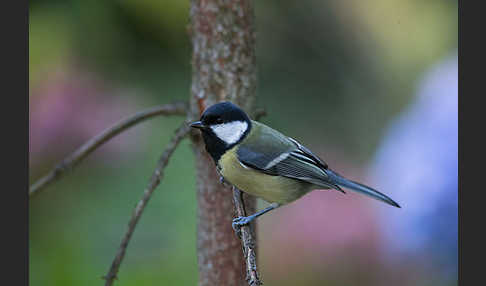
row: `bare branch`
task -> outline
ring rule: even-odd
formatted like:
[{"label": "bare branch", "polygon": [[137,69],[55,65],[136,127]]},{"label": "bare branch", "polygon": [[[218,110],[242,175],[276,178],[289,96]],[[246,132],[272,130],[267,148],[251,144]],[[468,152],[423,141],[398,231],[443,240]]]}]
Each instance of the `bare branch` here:
[{"label": "bare branch", "polygon": [[128,224],[128,228],[124,236],[114,259],[108,273],[103,279],[106,279],[105,286],[111,285],[116,277],[121,263],[125,255],[126,249],[137,224],[151,196],[155,189],[159,184],[163,176],[163,172],[168,163],[171,156],[181,141],[189,132],[188,122],[184,122],[176,131],[174,136],[161,156],[158,162],[157,166],[152,175],[148,185],[144,191],[143,198],[138,203],[133,211],[131,218]]},{"label": "bare branch", "polygon": [[[254,237],[254,232],[252,231],[251,224],[240,226],[238,235],[240,236],[242,242],[243,254],[245,259],[247,276],[246,277],[247,282],[251,286],[261,285],[263,284],[260,280],[259,275],[257,271],[256,260],[256,243]],[[233,199],[237,217],[241,217],[246,216],[245,207],[243,199],[243,193],[237,188],[233,186]]]},{"label": "bare branch", "polygon": [[263,108],[258,108],[260,109],[256,109],[253,113],[253,117],[256,121],[260,120],[263,117],[267,115],[267,113],[265,109]]},{"label": "bare branch", "polygon": [[188,108],[188,104],[184,102],[175,102],[175,103],[159,106],[158,106],[139,112],[120,121],[89,140],[57,165],[49,173],[38,180],[30,187],[29,194],[30,198],[48,185],[61,177],[65,172],[70,170],[83,159],[103,144],[123,131],[142,121],[161,115],[186,115]]}]

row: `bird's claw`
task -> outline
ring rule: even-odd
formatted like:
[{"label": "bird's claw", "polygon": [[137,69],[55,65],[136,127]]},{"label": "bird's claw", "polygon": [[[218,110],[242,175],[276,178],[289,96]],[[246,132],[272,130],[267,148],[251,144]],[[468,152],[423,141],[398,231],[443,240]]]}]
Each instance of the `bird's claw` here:
[{"label": "bird's claw", "polygon": [[222,185],[224,185],[225,186],[230,184],[225,180],[223,176],[220,176],[219,180]]},{"label": "bird's claw", "polygon": [[236,229],[236,227],[240,227],[246,225],[250,223],[252,219],[249,217],[238,217],[234,219],[233,220],[232,225],[233,229],[237,230]]},{"label": "bird's claw", "polygon": [[250,223],[251,222],[251,218],[247,217],[236,217],[238,218],[234,218],[232,223],[232,227],[239,238],[241,238],[241,227]]}]

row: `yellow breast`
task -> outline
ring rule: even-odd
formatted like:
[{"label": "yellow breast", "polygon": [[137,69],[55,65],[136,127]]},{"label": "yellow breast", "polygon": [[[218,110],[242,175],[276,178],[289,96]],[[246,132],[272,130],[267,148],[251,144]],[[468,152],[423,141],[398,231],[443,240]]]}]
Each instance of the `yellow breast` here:
[{"label": "yellow breast", "polygon": [[220,174],[230,183],[246,193],[259,197],[271,203],[275,202],[281,204],[289,203],[299,198],[311,190],[312,190],[312,185],[304,182],[289,178],[278,176],[271,176],[259,171],[255,170],[240,163],[236,156],[235,148],[232,148],[223,155],[219,161]]}]

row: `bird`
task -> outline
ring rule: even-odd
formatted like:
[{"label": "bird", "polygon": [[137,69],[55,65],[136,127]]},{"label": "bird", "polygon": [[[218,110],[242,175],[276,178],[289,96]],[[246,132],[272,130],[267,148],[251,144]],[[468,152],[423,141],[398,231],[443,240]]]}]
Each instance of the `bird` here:
[{"label": "bird", "polygon": [[400,209],[400,205],[384,194],[363,184],[347,179],[329,168],[328,164],[299,142],[260,122],[253,120],[238,106],[229,101],[224,101],[212,105],[205,109],[198,121],[190,123],[190,127],[200,129],[206,150],[215,163],[221,181],[232,185],[246,193],[260,198],[268,202],[269,206],[249,216],[241,216],[234,219],[231,226],[235,229],[249,223],[258,217],[272,210],[295,201],[311,191],[318,189],[332,189],[345,193],[344,188],[364,194]]}]

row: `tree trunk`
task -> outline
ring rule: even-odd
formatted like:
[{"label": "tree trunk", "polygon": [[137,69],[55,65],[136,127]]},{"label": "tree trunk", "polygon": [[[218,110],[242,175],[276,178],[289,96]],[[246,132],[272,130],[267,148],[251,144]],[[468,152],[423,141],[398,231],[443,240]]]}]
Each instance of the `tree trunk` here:
[{"label": "tree trunk", "polygon": [[[206,107],[218,102],[228,100],[238,105],[251,114],[256,90],[256,69],[254,15],[252,2],[247,0],[236,1],[222,0],[192,0],[190,13],[191,23],[189,29],[192,41],[192,61],[191,118],[197,120]],[[241,245],[231,226],[234,213],[231,188],[221,184],[213,162],[206,152],[199,132],[192,132],[191,137],[196,163],[198,214],[197,244],[199,272],[199,285],[244,285],[246,274]],[[254,213],[255,198],[244,196],[247,212]]]}]

